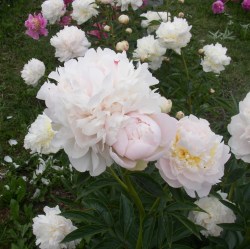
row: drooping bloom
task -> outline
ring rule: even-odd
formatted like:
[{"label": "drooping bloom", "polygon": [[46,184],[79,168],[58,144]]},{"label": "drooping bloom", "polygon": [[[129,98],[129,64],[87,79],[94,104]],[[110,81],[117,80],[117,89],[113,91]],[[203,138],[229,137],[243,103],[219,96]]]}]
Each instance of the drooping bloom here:
[{"label": "drooping bloom", "polygon": [[132,62],[129,61],[125,53],[116,53],[109,49],[89,49],[83,57],[78,58],[78,61],[73,59],[66,62],[63,67],[59,67],[56,71],[51,73],[49,77],[57,82],[57,84],[46,82],[39,91],[37,97],[45,101],[47,107],[46,113],[52,121],[53,125],[56,129],[56,133],[53,142],[65,150],[74,168],[81,172],[89,171],[92,176],[98,175],[105,171],[107,166],[111,165],[113,160],[110,154],[110,147],[116,143],[119,132],[125,125],[129,118],[129,114],[134,112],[146,115],[156,114],[161,112],[162,99],[160,95],[154,91],[150,89],[150,86],[157,84],[158,80],[148,71],[148,65],[145,63],[135,68]]},{"label": "drooping bloom", "polygon": [[50,118],[45,114],[41,114],[43,115],[38,115],[38,116],[34,123],[32,123],[28,133],[25,137],[24,141],[24,145],[25,149],[30,149],[32,153],[36,153],[35,152],[44,154],[55,153],[56,153],[60,148],[53,144],[52,141],[55,135],[55,132],[52,127]]},{"label": "drooping bloom", "polygon": [[244,100],[239,103],[239,114],[236,115],[231,118],[231,122],[228,126],[228,130],[231,135],[231,137],[228,142],[228,143],[231,148],[232,153],[236,156],[237,159],[241,159],[245,162],[250,163],[250,111],[249,113],[250,107],[250,93],[248,93],[245,98]]},{"label": "drooping bloom", "polygon": [[[223,230],[222,228],[217,225],[217,224],[224,223],[234,223],[236,219],[236,217],[232,210],[220,202],[220,200],[215,197],[203,197],[194,203],[206,212],[203,212],[193,211],[189,213],[189,219],[193,221],[195,224],[203,226],[206,230],[201,230],[201,235],[202,233],[205,237],[212,236],[220,236],[220,234]],[[223,193],[219,193],[222,197],[223,200],[227,200],[226,199],[227,194]]]},{"label": "drooping bloom", "polygon": [[250,11],[250,0],[244,0],[241,5],[242,5],[242,8],[247,11]]},{"label": "drooping bloom", "polygon": [[143,5],[143,1],[141,0],[117,0],[117,4],[116,4],[119,8],[119,6],[121,7],[121,11],[129,10],[128,9],[128,7],[130,4],[133,10],[136,10]]},{"label": "drooping bloom", "polygon": [[45,73],[45,66],[43,62],[37,59],[34,58],[30,60],[29,61],[28,63],[24,65],[23,69],[21,72],[21,76],[27,85],[33,85],[33,86],[37,85],[37,84],[39,80]]},{"label": "drooping bloom", "polygon": [[34,39],[38,40],[39,38],[39,36],[47,36],[48,34],[48,30],[46,29],[47,21],[42,15],[41,13],[37,14],[34,13],[34,15],[30,14],[29,14],[28,18],[25,22],[25,26],[27,29],[26,34]]},{"label": "drooping bloom", "polygon": [[215,1],[212,5],[212,10],[214,14],[219,14],[223,13],[225,8],[224,3],[223,1],[219,0]]},{"label": "drooping bloom", "polygon": [[225,66],[230,64],[231,58],[226,55],[227,49],[228,48],[222,47],[222,45],[218,43],[214,44],[216,45],[210,44],[212,45],[207,45],[203,47],[204,55],[204,56],[201,60],[201,64],[205,72],[213,72],[218,74],[225,69],[224,65]]},{"label": "drooping bloom", "polygon": [[51,38],[50,42],[52,46],[56,49],[55,57],[58,57],[59,61],[63,62],[76,57],[84,56],[91,44],[90,44],[85,35],[85,32],[75,26],[65,26],[64,29],[59,31],[56,35]]},{"label": "drooping bloom", "polygon": [[148,35],[149,34],[153,32],[158,28],[160,24],[158,25],[151,25],[149,24],[153,21],[166,22],[171,21],[171,14],[168,12],[161,12],[151,11],[147,11],[147,12],[140,15],[141,17],[145,17],[146,19],[141,21],[141,25],[143,28],[147,28]]},{"label": "drooping bloom", "polygon": [[55,22],[59,21],[61,17],[65,14],[66,10],[65,5],[63,0],[47,0],[41,5],[42,11],[42,13],[44,17],[48,20],[50,24],[54,24]]},{"label": "drooping bloom", "polygon": [[60,215],[61,212],[58,206],[51,208],[45,206],[44,211],[45,215],[39,215],[33,219],[33,233],[36,237],[36,245],[38,245],[40,249],[64,249],[62,248],[74,249],[79,242],[80,241],[73,241],[66,243],[61,244],[60,242],[64,239],[64,237],[78,228],[72,224],[71,220],[67,219]]},{"label": "drooping bloom", "polygon": [[192,36],[190,32],[192,26],[189,26],[186,20],[187,19],[174,17],[174,21],[172,22],[169,21],[165,23],[163,21],[157,30],[156,33],[159,40],[162,44],[164,46],[168,49],[173,49],[176,53],[181,54],[181,48],[185,47],[189,42]]},{"label": "drooping bloom", "polygon": [[117,141],[113,145],[111,151],[111,156],[114,160],[117,163],[121,166],[130,170],[142,170],[146,167],[148,162],[158,160],[169,147],[170,141],[174,137],[176,130],[176,125],[177,121],[173,118],[166,114],[161,113],[157,114],[149,115],[144,115],[137,113],[131,113],[127,115],[128,119],[124,125],[123,129],[120,129],[117,135]]},{"label": "drooping bloom", "polygon": [[166,48],[162,47],[160,42],[156,39],[155,39],[153,35],[150,35],[137,40],[137,48],[134,52],[133,54],[133,58],[141,60],[143,62],[145,61],[149,63],[149,67],[154,70],[157,70],[161,65],[164,58],[163,56],[166,52]]},{"label": "drooping bloom", "polygon": [[175,188],[181,187],[183,186],[188,195],[195,198],[195,192],[197,192],[198,196],[203,197],[208,195],[212,186],[220,181],[220,179],[224,174],[224,165],[228,160],[230,156],[229,151],[229,147],[222,142],[222,137],[212,132],[207,121],[203,119],[199,119],[192,115],[179,119],[177,126],[177,131],[173,140],[172,139],[170,150],[158,161],[156,165],[159,170],[162,177],[169,185]]},{"label": "drooping bloom", "polygon": [[98,14],[97,7],[98,9],[97,3],[96,5],[95,0],[83,0],[85,1],[80,0],[76,0],[72,3],[73,11],[71,15],[73,20],[77,21],[77,24],[80,25],[84,23],[94,16],[97,16]]}]

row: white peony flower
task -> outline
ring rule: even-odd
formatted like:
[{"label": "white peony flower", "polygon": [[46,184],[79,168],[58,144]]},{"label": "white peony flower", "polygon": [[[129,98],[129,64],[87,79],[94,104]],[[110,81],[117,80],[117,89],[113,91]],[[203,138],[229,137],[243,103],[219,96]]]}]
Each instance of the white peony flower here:
[{"label": "white peony flower", "polygon": [[231,58],[227,56],[226,57],[227,48],[222,47],[222,45],[218,43],[217,42],[214,46],[213,44],[204,46],[202,49],[204,52],[204,56],[202,60],[201,58],[201,64],[205,72],[213,72],[218,74],[225,69],[224,65],[225,66],[230,64]]},{"label": "white peony flower", "polygon": [[59,150],[59,147],[55,146],[52,141],[55,135],[55,131],[52,128],[51,121],[48,117],[48,116],[44,114],[42,115],[38,115],[38,116],[34,123],[32,123],[28,133],[25,137],[24,141],[24,145],[25,149],[30,149],[32,154],[36,152],[44,154],[55,153]]},{"label": "white peony flower", "polygon": [[149,34],[155,31],[160,26],[158,25],[150,25],[152,21],[166,22],[171,21],[171,14],[168,12],[161,12],[151,11],[147,11],[147,12],[140,15],[142,17],[144,17],[148,19],[142,20],[141,25],[143,28],[147,28],[147,30],[148,34]]},{"label": "white peony flower", "polygon": [[90,44],[85,35],[85,32],[78,28],[74,26],[65,26],[63,30],[59,31],[56,35],[52,37],[50,41],[51,45],[55,47],[56,49],[55,57],[58,57],[61,62],[77,57],[84,56],[91,44]]},{"label": "white peony flower", "polygon": [[159,170],[162,177],[169,185],[175,188],[181,187],[183,186],[188,195],[195,198],[195,192],[197,192],[198,196],[203,197],[208,195],[212,186],[213,185],[219,182],[224,173],[224,165],[228,160],[230,156],[229,151],[229,147],[222,142],[221,143],[222,137],[212,132],[207,121],[203,119],[199,119],[192,115],[181,118],[178,122],[176,135],[171,144],[170,150],[158,161],[156,165]]},{"label": "white peony flower", "polygon": [[105,4],[109,4],[113,5],[115,1],[116,0],[98,0],[100,3]]},{"label": "white peony flower", "polygon": [[148,36],[137,40],[137,48],[134,52],[133,54],[133,58],[138,59],[140,59],[143,63],[143,61],[147,61],[149,63],[149,67],[154,70],[156,70],[161,67],[162,62],[164,58],[163,56],[166,52],[166,48],[162,47],[158,40],[154,38],[153,34]]},{"label": "white peony flower", "polygon": [[[201,235],[202,233],[205,237],[212,236],[219,236],[223,229],[216,224],[225,223],[234,223],[236,219],[236,217],[232,210],[220,202],[220,200],[214,197],[204,197],[195,202],[195,204],[205,211],[207,212],[203,212],[193,211],[189,213],[189,219],[193,221],[195,224],[203,226],[206,230],[201,230]],[[226,200],[226,194],[222,193],[221,194],[223,200]]]},{"label": "white peony flower", "polygon": [[62,244],[60,243],[64,238],[68,234],[77,229],[77,227],[73,226],[71,220],[67,219],[60,215],[61,212],[58,206],[54,207],[55,208],[50,208],[46,206],[44,209],[45,215],[39,215],[33,219],[33,233],[36,237],[36,245],[39,245],[39,249],[64,249],[62,248],[74,249],[79,242],[77,241],[73,241],[66,243]]},{"label": "white peony flower", "polygon": [[43,62],[37,59],[32,58],[27,64],[25,64],[23,69],[21,72],[21,76],[27,85],[33,85],[33,86],[37,85],[38,82],[40,78],[44,76],[45,72],[45,66]]},{"label": "white peony flower", "polygon": [[46,113],[52,121],[57,132],[54,137],[53,142],[64,149],[68,156],[73,167],[81,172],[89,171],[92,176],[98,175],[105,171],[107,166],[112,165],[112,161],[109,148],[116,142],[118,132],[125,124],[128,118],[128,114],[132,112],[144,113],[145,115],[161,112],[162,99],[160,95],[150,89],[150,86],[157,84],[158,80],[148,71],[148,67],[146,63],[138,66],[135,70],[132,62],[129,61],[125,53],[116,53],[109,49],[104,49],[98,48],[97,50],[89,49],[83,57],[78,58],[78,61],[73,59],[66,62],[63,67],[59,67],[56,71],[51,73],[49,77],[57,82],[57,84],[46,82],[39,91],[37,97],[45,101],[47,107]]},{"label": "white peony flower", "polygon": [[80,25],[84,23],[94,16],[96,16],[98,15],[98,11],[96,10],[98,7],[95,2],[95,0],[74,0],[72,4],[73,10],[72,15],[71,13],[72,19],[76,20],[78,25]]},{"label": "white peony flower", "polygon": [[47,0],[41,5],[42,11],[42,13],[43,17],[47,19],[50,23],[50,24],[54,24],[55,22],[59,21],[61,17],[65,14],[66,10],[65,5],[63,0]]},{"label": "white peony flower", "polygon": [[133,10],[137,10],[138,8],[142,6],[143,2],[143,0],[117,0],[117,4],[115,5],[120,6],[121,6],[121,11],[129,10],[128,9],[129,4],[130,4]]},{"label": "white peony flower", "polygon": [[157,36],[162,44],[167,48],[169,49],[173,49],[176,53],[181,54],[181,48],[185,47],[189,42],[192,36],[190,32],[192,26],[189,26],[186,20],[186,19],[174,17],[174,21],[172,22],[169,21],[165,23],[163,21],[157,30],[156,32]]},{"label": "white peony flower", "polygon": [[250,163],[250,93],[248,93],[245,98],[244,100],[239,103],[239,114],[236,115],[231,118],[231,122],[228,126],[228,130],[231,135],[231,137],[228,142],[228,143],[231,148],[232,153],[235,154],[236,158],[239,159],[243,160],[245,162]]}]

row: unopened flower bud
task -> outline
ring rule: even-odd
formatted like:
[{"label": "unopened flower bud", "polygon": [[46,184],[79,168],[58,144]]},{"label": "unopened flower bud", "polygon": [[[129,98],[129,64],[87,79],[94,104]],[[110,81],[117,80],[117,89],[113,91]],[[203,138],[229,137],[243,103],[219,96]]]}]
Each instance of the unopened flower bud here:
[{"label": "unopened flower bud", "polygon": [[176,114],[176,118],[179,120],[185,116],[185,115],[182,111],[178,111]]},{"label": "unopened flower bud", "polygon": [[116,50],[119,51],[127,51],[129,49],[129,45],[127,41],[123,40],[125,41],[118,42],[116,45]]},{"label": "unopened flower bud", "polygon": [[166,97],[161,97],[162,102],[161,105],[161,112],[165,113],[169,113],[171,111],[172,105],[172,101],[168,99],[164,98]]},{"label": "unopened flower bud", "polygon": [[183,12],[179,12],[178,17],[183,18],[185,15]]},{"label": "unopened flower bud", "polygon": [[184,0],[178,0],[179,3],[184,3]]},{"label": "unopened flower bud", "polygon": [[201,56],[202,55],[204,54],[204,50],[203,49],[199,49],[198,52]]},{"label": "unopened flower bud", "polygon": [[129,17],[126,15],[123,14],[119,16],[118,21],[122,24],[128,24],[129,20]]},{"label": "unopened flower bud", "polygon": [[132,29],[130,28],[126,28],[125,32],[126,30],[126,34],[127,33],[131,34],[132,33]]},{"label": "unopened flower bud", "polygon": [[168,57],[163,57],[163,61],[168,62],[170,62],[170,58]]},{"label": "unopened flower bud", "polygon": [[215,91],[212,87],[210,90],[211,95],[212,94],[216,92]]},{"label": "unopened flower bud", "polygon": [[105,25],[103,29],[105,30],[103,31],[109,32],[111,28],[110,27],[109,25]]}]

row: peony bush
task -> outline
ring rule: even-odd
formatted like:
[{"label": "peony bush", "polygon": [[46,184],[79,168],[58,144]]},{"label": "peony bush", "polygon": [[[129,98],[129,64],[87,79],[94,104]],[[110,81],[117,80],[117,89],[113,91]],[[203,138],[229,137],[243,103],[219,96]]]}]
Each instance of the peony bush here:
[{"label": "peony bush", "polygon": [[[32,180],[22,180],[36,187],[31,199],[42,202],[33,215],[29,229],[33,234],[32,248],[50,249],[73,248],[126,248],[137,249],[170,248],[247,248],[249,240],[249,219],[244,215],[249,209],[238,200],[239,191],[236,187],[236,180],[241,179],[243,194],[248,195],[247,180],[244,176],[248,166],[237,159],[249,163],[248,118],[248,96],[240,103],[239,114],[233,116],[227,131],[216,128],[219,118],[211,117],[212,110],[225,103],[218,97],[210,98],[216,92],[210,85],[227,71],[230,63],[234,63],[226,46],[218,42],[211,44],[209,40],[197,44],[192,35],[196,26],[194,20],[182,12],[176,13],[175,4],[185,4],[184,0],[169,4],[163,1],[158,7],[151,1],[135,0],[45,0],[40,7],[40,13],[29,14],[25,22],[26,34],[30,39],[47,41],[55,53],[47,56],[53,67],[46,68],[46,63],[34,58],[24,65],[21,76],[26,85],[31,85],[43,110],[28,127],[23,144],[30,154],[30,161],[39,162],[34,170]],[[216,1],[213,5],[213,12],[217,14],[224,12],[225,1]],[[53,196],[53,202],[46,194],[56,181],[60,182],[60,187]],[[230,236],[235,236],[239,239],[232,245],[227,241]],[[10,163],[12,159],[6,157],[6,162]],[[209,115],[202,115],[205,109]]]}]

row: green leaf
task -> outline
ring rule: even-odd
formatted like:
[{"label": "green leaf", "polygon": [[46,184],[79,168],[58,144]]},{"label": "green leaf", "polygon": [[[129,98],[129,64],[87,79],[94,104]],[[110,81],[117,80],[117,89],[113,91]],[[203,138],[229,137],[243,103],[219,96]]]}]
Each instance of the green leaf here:
[{"label": "green leaf", "polygon": [[177,244],[173,244],[171,248],[172,249],[193,249],[193,248],[186,245]]},{"label": "green leaf", "polygon": [[178,226],[178,228],[174,230],[173,234],[173,238],[172,241],[175,242],[176,242],[186,237],[190,236],[191,233],[190,230],[187,230],[186,227],[182,226]]},{"label": "green leaf", "polygon": [[97,224],[101,224],[96,217],[90,214],[85,211],[65,211],[67,212],[62,212],[60,215],[64,216],[65,218],[79,222],[84,222]]},{"label": "green leaf", "polygon": [[136,172],[138,173],[134,173],[132,176],[135,180],[138,185],[146,192],[149,194],[154,196],[155,197],[159,197],[164,195],[164,192],[160,184],[153,179],[153,178],[146,174],[141,172]]},{"label": "green leaf", "polygon": [[165,222],[164,222],[165,220],[163,215],[159,215],[157,222],[157,248],[162,248],[162,245],[165,238],[166,240],[166,235]]},{"label": "green leaf", "polygon": [[198,206],[193,203],[187,202],[174,202],[176,203],[172,203],[166,207],[166,211],[169,212],[178,211],[182,211],[186,210],[188,211],[193,210],[198,211],[202,211]]},{"label": "green leaf", "polygon": [[151,242],[154,234],[156,222],[156,217],[149,217],[147,218],[146,218],[144,222],[143,237],[143,248],[145,249],[150,248]]},{"label": "green leaf", "polygon": [[18,220],[19,216],[19,204],[16,200],[12,199],[11,198],[10,205],[10,212],[11,216],[14,220]]},{"label": "green leaf", "polygon": [[235,214],[239,214],[240,216],[244,217],[241,211],[237,205],[230,202],[226,200],[222,200],[221,198],[220,202],[222,203],[234,212]]},{"label": "green leaf", "polygon": [[173,237],[173,221],[171,216],[170,215],[166,215],[168,216],[165,216],[166,228],[166,235],[169,247],[171,248]]},{"label": "green leaf", "polygon": [[124,238],[126,238],[126,237],[134,219],[134,214],[133,205],[130,201],[125,195],[121,194],[120,201],[120,205],[119,218],[121,226],[123,229],[124,234]]},{"label": "green leaf", "polygon": [[219,223],[221,224],[216,224],[225,230],[238,231],[245,231],[244,227],[241,226],[241,225],[234,223]]},{"label": "green leaf", "polygon": [[115,238],[109,238],[111,239],[107,239],[102,241],[92,249],[118,249],[122,248],[122,245],[120,244],[121,242],[116,240]]},{"label": "green leaf", "polygon": [[87,225],[79,228],[75,230],[66,236],[61,243],[64,243],[76,240],[85,238],[86,237],[92,236],[96,234],[102,233],[107,231],[108,229],[107,227],[98,225],[94,224],[96,225]]},{"label": "green leaf", "polygon": [[174,216],[177,220],[178,220],[187,228],[196,236],[200,239],[201,239],[200,236],[199,232],[201,229],[205,229],[200,226],[196,225],[184,216],[183,216],[179,214],[170,213],[170,215]]},{"label": "green leaf", "polygon": [[229,180],[226,182],[230,184],[238,180],[239,179],[241,179],[245,172],[245,169],[243,168],[237,168],[233,170],[229,173],[227,180]]}]

